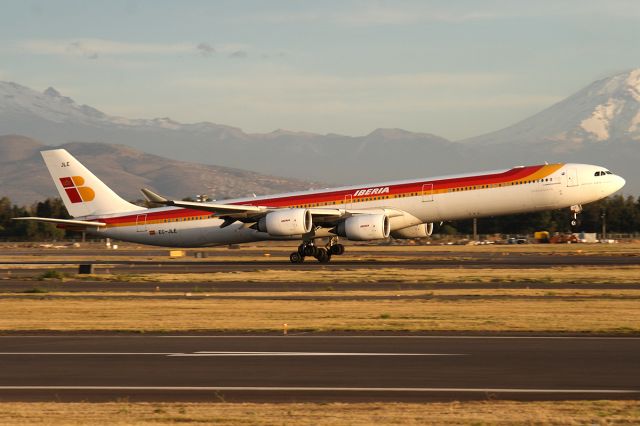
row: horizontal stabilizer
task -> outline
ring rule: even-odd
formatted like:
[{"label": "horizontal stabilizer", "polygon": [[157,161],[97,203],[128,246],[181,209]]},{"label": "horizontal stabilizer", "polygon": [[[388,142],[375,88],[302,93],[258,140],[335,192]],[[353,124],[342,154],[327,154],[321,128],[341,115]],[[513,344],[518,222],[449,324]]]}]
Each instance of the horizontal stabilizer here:
[{"label": "horizontal stabilizer", "polygon": [[13,218],[13,220],[36,221],[56,224],[61,225],[66,225],[67,227],[71,227],[98,228],[106,226],[106,224],[101,222],[86,221],[78,220],[74,220],[58,219],[38,217],[20,217],[16,218]]}]

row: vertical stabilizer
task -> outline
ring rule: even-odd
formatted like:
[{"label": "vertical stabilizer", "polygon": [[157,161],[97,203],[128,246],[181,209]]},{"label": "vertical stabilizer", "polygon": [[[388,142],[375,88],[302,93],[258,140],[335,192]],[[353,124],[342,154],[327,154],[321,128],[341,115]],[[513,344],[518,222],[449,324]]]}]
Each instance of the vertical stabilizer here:
[{"label": "vertical stabilizer", "polygon": [[43,158],[61,197],[70,215],[74,217],[118,213],[144,209],[143,208],[130,203],[121,198],[100,180],[67,151],[63,149],[57,149],[40,152]]}]

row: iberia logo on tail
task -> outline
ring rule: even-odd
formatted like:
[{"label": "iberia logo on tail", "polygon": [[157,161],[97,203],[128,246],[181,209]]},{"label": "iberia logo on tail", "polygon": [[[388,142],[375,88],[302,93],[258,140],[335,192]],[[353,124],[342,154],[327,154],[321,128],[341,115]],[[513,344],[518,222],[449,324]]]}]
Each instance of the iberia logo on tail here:
[{"label": "iberia logo on tail", "polygon": [[92,188],[87,186],[83,186],[85,182],[84,178],[80,176],[74,176],[70,177],[63,177],[59,179],[64,188],[69,198],[72,203],[88,202],[94,200],[95,196],[95,192]]}]

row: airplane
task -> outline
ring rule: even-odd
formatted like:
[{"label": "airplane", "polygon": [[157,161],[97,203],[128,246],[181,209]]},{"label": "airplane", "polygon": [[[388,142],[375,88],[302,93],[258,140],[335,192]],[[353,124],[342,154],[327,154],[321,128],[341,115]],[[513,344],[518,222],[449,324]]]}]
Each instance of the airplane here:
[{"label": "airplane", "polygon": [[602,166],[570,163],[519,166],[504,170],[397,181],[211,202],[196,202],[172,200],[146,189],[141,189],[147,200],[162,207],[146,208],[129,203],[120,197],[64,149],[42,150],[42,156],[69,213],[74,219],[69,220],[38,217],[23,217],[14,219],[54,223],[60,228],[84,231],[91,235],[150,245],[174,247],[202,247],[272,240],[296,240],[302,243],[290,256],[291,263],[303,263],[306,257],[313,257],[322,263],[329,262],[332,256],[344,254],[344,246],[338,242],[340,237],[355,241],[383,240],[389,237],[404,239],[427,237],[433,232],[433,224],[439,222],[565,208],[570,207],[573,214],[572,225],[576,225],[577,216],[584,204],[596,201],[614,193],[625,185],[625,180]]}]

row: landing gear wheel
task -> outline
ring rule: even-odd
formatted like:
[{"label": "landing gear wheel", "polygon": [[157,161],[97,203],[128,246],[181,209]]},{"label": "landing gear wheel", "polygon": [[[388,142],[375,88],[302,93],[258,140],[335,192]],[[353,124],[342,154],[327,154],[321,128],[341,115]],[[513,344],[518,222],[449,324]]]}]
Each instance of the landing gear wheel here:
[{"label": "landing gear wheel", "polygon": [[341,255],[343,254],[345,250],[344,245],[340,244],[335,244],[330,247],[329,252],[332,255]]},{"label": "landing gear wheel", "polygon": [[578,221],[574,219],[574,220],[571,221],[571,225],[574,226],[576,226],[578,223]]},{"label": "landing gear wheel", "polygon": [[327,249],[323,248],[319,248],[317,249],[317,253],[315,256],[317,260],[321,263],[326,263],[330,261],[331,257],[331,256]]},{"label": "landing gear wheel", "polygon": [[312,245],[306,245],[304,248],[304,255],[307,256],[317,256],[318,249],[316,246]]},{"label": "landing gear wheel", "polygon": [[293,252],[292,254],[291,252],[290,259],[291,263],[303,263],[304,261],[304,256],[301,255],[297,252]]}]

